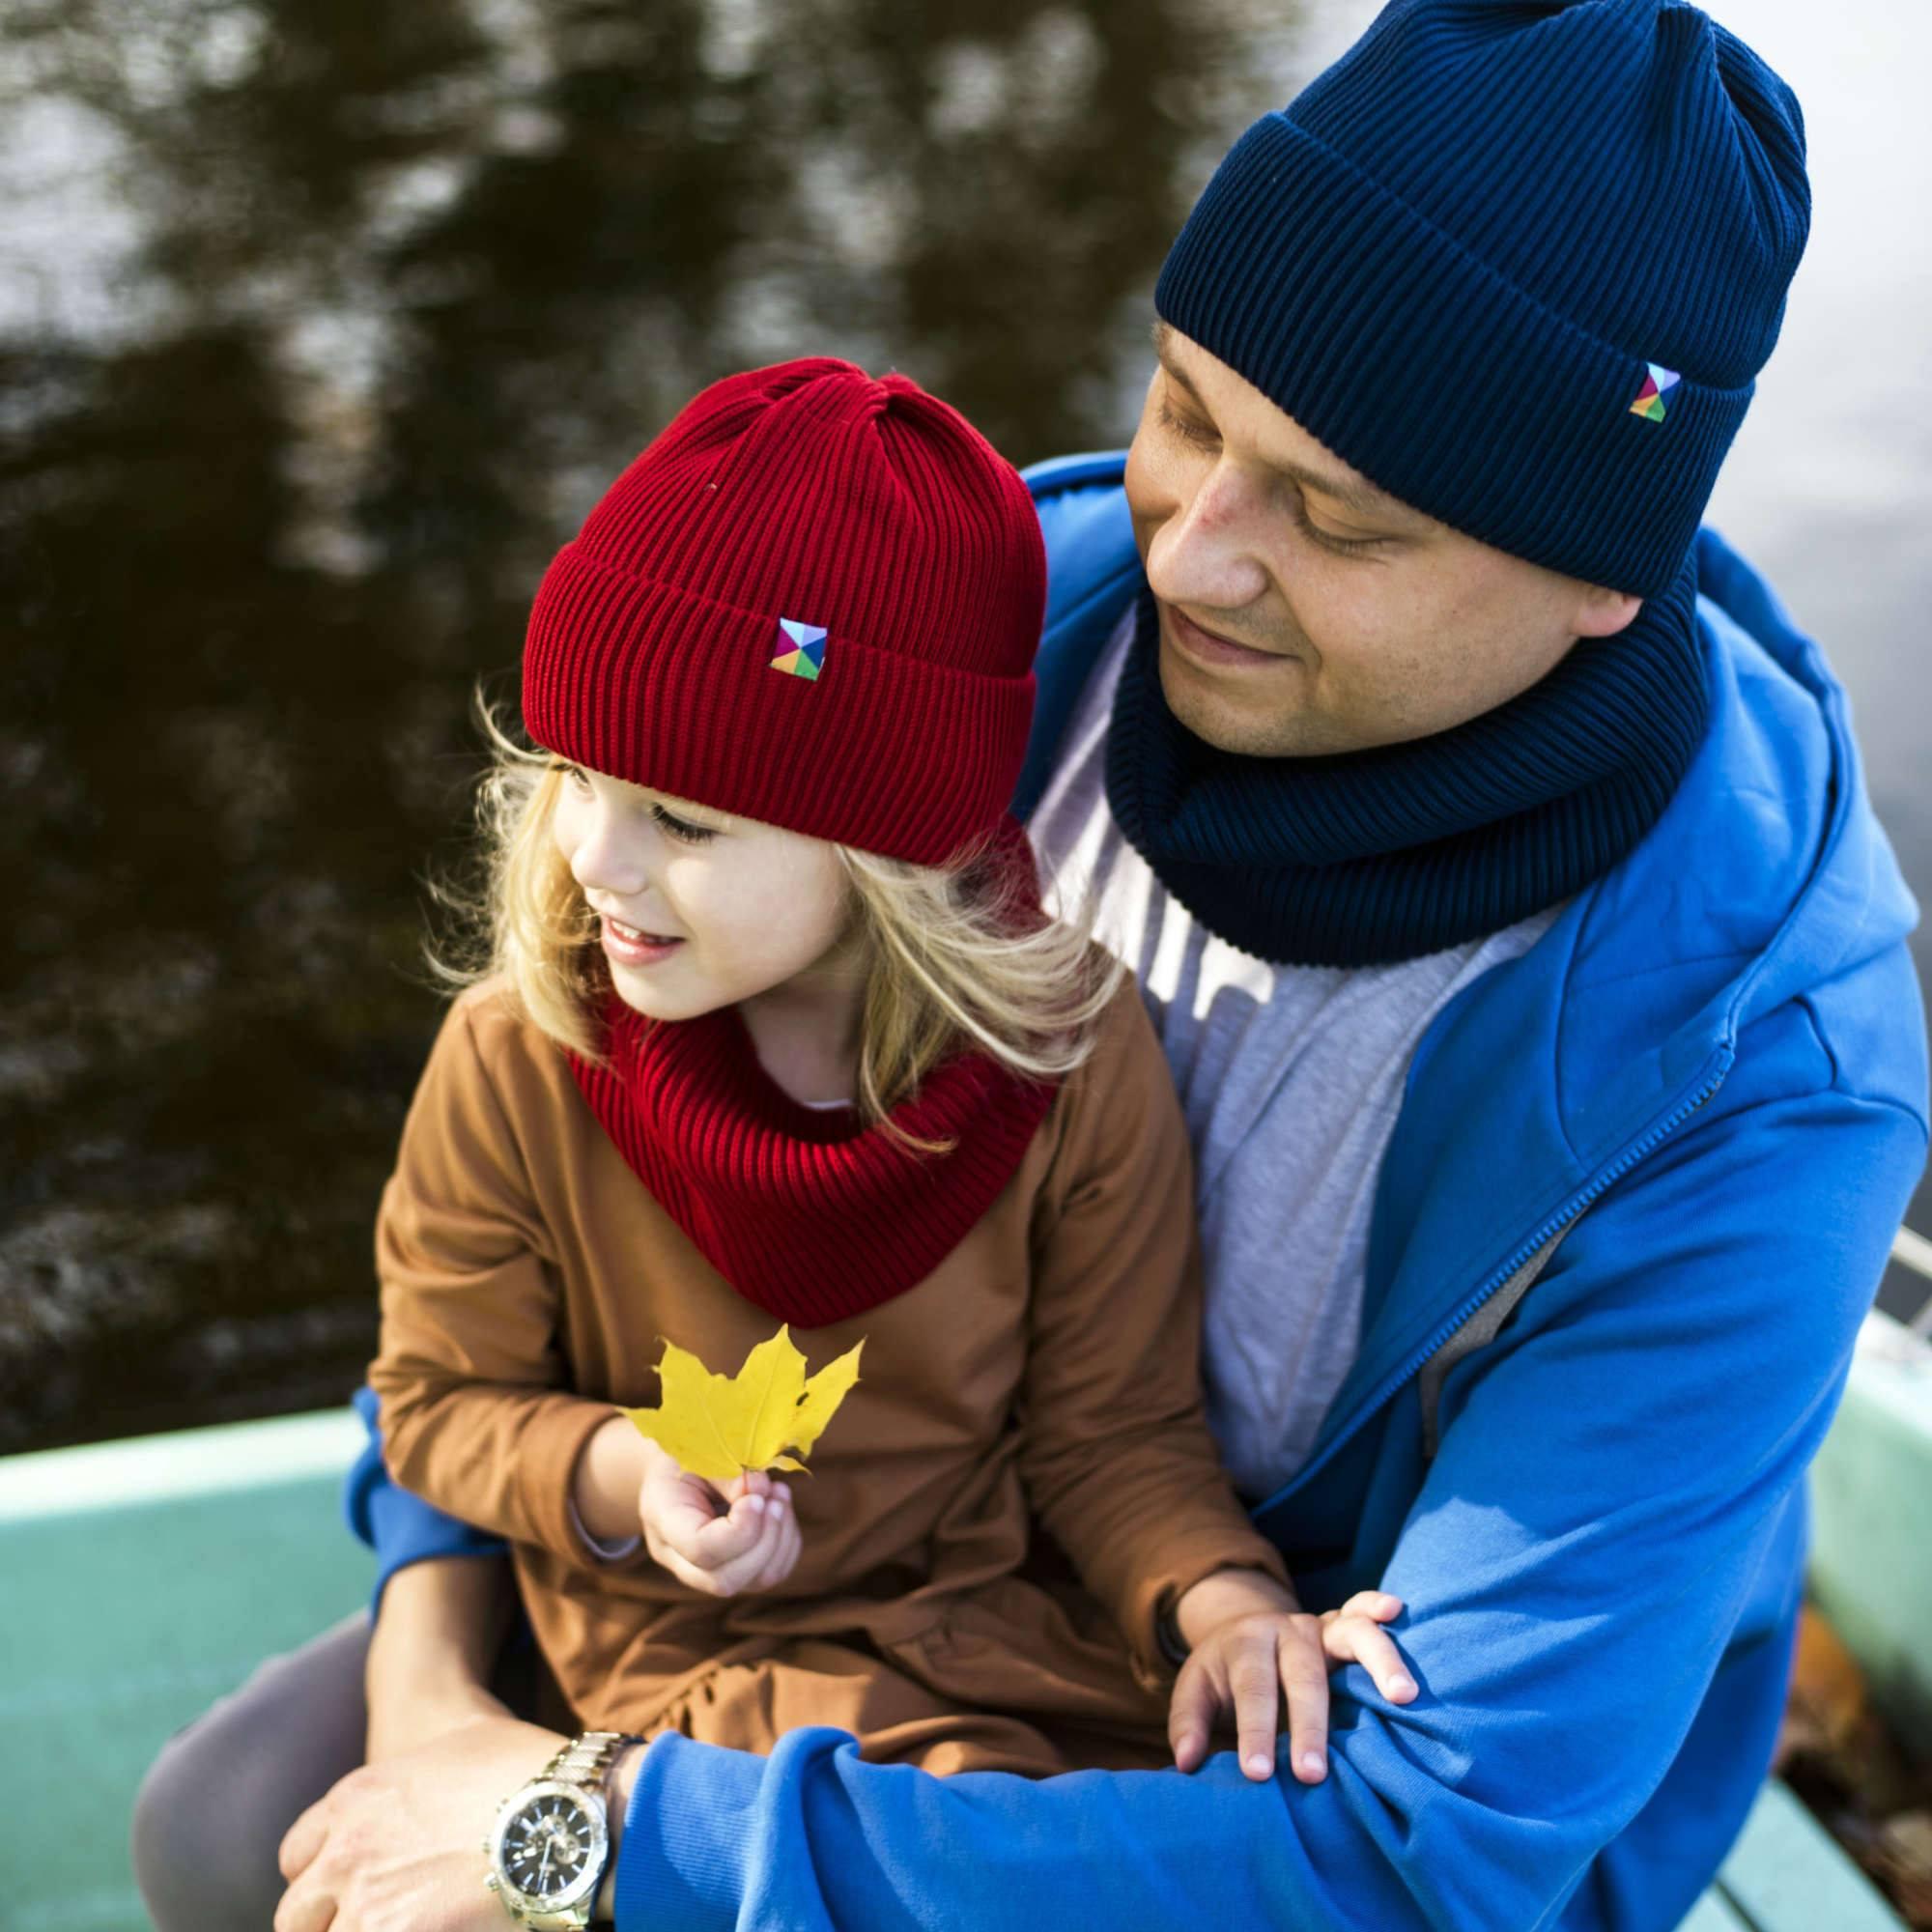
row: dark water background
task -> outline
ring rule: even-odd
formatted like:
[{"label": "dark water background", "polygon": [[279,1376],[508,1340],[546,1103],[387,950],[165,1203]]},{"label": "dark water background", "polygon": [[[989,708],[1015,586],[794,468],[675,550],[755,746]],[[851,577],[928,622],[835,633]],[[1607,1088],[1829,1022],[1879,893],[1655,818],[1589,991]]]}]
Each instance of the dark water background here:
[{"label": "dark water background", "polygon": [[[625,7],[583,0],[7,0],[0,7],[0,1452],[337,1403],[358,1379],[375,1339],[371,1218],[440,1009],[420,966],[424,868],[460,860],[475,746],[465,709],[478,672],[512,699],[526,608],[543,565],[614,472],[696,386],[735,367],[814,351],[904,369],[965,409],[1016,462],[1125,440],[1145,378],[1151,275],[1217,154],[1367,24],[1367,0],[1294,7],[1253,0],[656,0]],[[1880,804],[1921,895],[1932,884],[1924,659],[1932,273],[1901,213],[1925,204],[1928,142],[1906,87],[1931,51],[1921,11],[1846,0],[1828,45],[1798,0],[1743,0],[1722,13],[1798,84],[1811,120],[1819,227],[1780,347],[1713,510],[1828,644],[1853,691]]]}]

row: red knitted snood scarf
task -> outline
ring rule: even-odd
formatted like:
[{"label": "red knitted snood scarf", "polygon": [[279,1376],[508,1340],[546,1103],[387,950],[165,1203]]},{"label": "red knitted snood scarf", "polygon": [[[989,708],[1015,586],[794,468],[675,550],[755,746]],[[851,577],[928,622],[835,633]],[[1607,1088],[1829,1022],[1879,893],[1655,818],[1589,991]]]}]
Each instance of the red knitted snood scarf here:
[{"label": "red knitted snood scarf", "polygon": [[851,1115],[827,1115],[793,1101],[763,1070],[736,1007],[678,1022],[650,1022],[611,992],[605,1012],[611,1069],[604,1072],[570,1054],[571,1068],[591,1109],[639,1179],[732,1289],[781,1321],[809,1328],[863,1313],[924,1280],[982,1216],[1012,1176],[1051,1103],[1055,1085],[1025,1080],[980,1053],[958,1054],[939,1066],[891,1119],[917,1139],[953,1143],[947,1154],[910,1153],[876,1126],[856,1131]]}]

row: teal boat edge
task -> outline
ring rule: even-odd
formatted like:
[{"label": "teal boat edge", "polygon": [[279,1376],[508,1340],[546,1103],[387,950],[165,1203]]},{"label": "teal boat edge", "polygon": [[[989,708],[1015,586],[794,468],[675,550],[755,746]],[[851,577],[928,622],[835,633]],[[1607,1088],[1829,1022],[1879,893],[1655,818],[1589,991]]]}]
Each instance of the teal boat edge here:
[{"label": "teal boat edge", "polygon": [[[164,1741],[271,1654],[294,1646],[367,1604],[374,1560],[342,1524],[340,1479],[363,1438],[359,1420],[343,1408],[0,1459],[0,1628],[10,1633],[0,1678],[0,1732],[15,1746],[0,1761],[0,1807],[12,1844],[73,1844],[71,1794],[78,1782],[117,1823],[81,1851],[59,1913],[70,1932],[148,1932],[129,1866],[126,1825],[142,1774]],[[1932,1746],[1932,1347],[1903,1324],[1874,1313],[1862,1333],[1843,1405],[1811,1474],[1815,1522],[1809,1589],[1867,1670],[1882,1709],[1918,1749]],[[1899,1932],[1901,1922],[1785,1786],[1768,1782],[1721,1873],[1680,1932]],[[0,1901],[0,1932],[26,1932],[30,1920]]]}]

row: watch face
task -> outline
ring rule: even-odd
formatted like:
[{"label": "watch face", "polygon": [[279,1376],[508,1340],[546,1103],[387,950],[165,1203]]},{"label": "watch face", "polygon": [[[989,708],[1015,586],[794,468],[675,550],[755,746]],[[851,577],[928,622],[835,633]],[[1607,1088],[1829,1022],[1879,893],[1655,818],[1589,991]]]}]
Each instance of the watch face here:
[{"label": "watch face", "polygon": [[546,1782],[527,1790],[517,1806],[499,1821],[494,1850],[500,1874],[531,1906],[541,1909],[576,1904],[600,1875],[608,1831],[601,1810],[565,1783]]}]

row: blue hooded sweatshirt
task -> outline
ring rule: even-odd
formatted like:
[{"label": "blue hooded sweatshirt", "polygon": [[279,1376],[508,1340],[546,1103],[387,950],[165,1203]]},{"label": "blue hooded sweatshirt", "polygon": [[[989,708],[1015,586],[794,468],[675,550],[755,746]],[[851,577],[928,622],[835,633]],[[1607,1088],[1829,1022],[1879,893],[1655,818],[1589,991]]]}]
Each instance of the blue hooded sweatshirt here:
[{"label": "blue hooded sweatshirt", "polygon": [[[1699,533],[1699,633],[1713,699],[1707,737],[1663,816],[1628,858],[1573,900],[1534,949],[1482,977],[1439,1013],[1417,1049],[1374,1204],[1359,1351],[1300,1473],[1254,1511],[1314,1610],[1376,1585],[1406,1601],[1394,1630],[1420,1693],[1397,1707],[1353,1664],[1334,1676],[1328,1776],[1250,1783],[1226,1750],[1194,1774],[1079,1772],[1045,1780],[866,1764],[848,1734],[820,1726],[789,1733],[768,1759],[665,1736],[644,1752],[618,1860],[618,1932],[1030,1932],[1040,1925],[1214,1932],[1251,1924],[1315,1932],[1669,1932],[1711,1880],[1765,1777],[1787,1684],[1805,1548],[1804,1473],[1841,1396],[1855,1339],[1927,1149],[1927,1066],[1922,1004],[1905,941],[1917,910],[1867,800],[1841,686],[1762,580],[1710,528]],[[1086,675],[1141,580],[1115,452],[1031,470],[1051,566],[1038,713],[1018,809],[1037,800]],[[387,1574],[420,1556],[493,1546],[388,1485],[373,1443],[350,1481],[350,1514]]]}]

